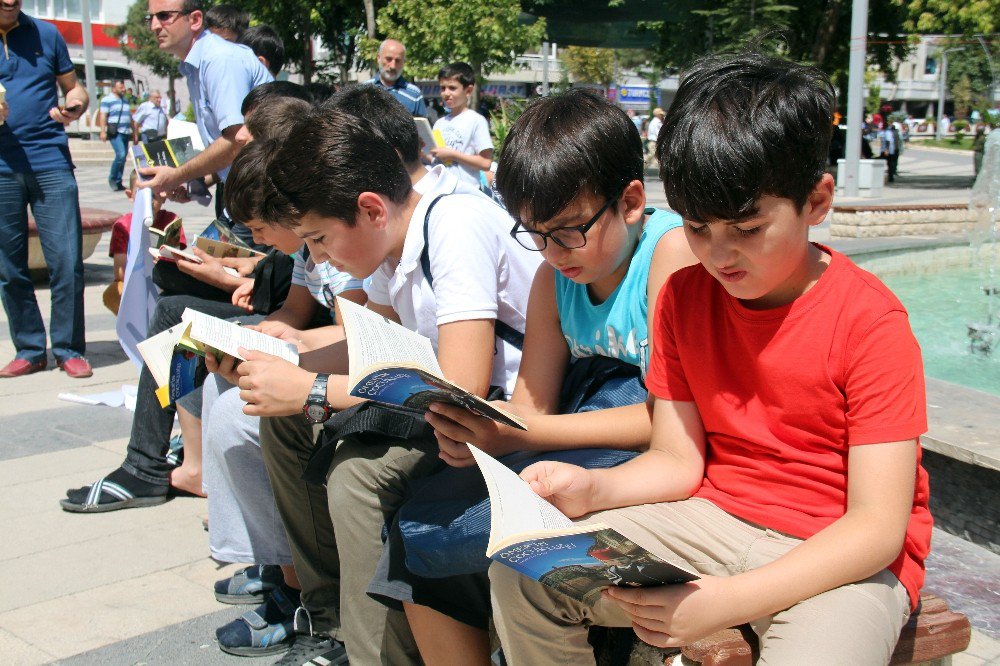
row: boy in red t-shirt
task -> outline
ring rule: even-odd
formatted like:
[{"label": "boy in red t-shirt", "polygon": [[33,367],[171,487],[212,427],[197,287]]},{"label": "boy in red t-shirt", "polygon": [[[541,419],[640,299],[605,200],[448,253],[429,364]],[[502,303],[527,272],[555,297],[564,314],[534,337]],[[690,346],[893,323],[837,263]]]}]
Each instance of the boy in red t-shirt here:
[{"label": "boy in red t-shirt", "polygon": [[835,96],[826,75],[812,68],[754,53],[724,59],[706,58],[685,73],[658,140],[657,152],[669,205],[683,216],[688,240],[701,264],[675,272],[660,293],[648,387],[652,397],[653,433],[650,451],[616,468],[588,470],[556,462],[540,462],[521,473],[534,490],[571,516],[611,525],[647,550],[695,569],[702,577],[688,584],[638,589],[610,587],[591,608],[500,565],[490,567],[495,619],[507,661],[512,664],[594,663],[586,628],[591,625],[632,626],[641,640],[662,647],[683,646],[721,629],[749,622],[761,639],[760,664],[888,664],[901,628],[918,601],[931,534],[927,476],[920,464],[919,436],[927,429],[922,359],[902,305],[883,284],[838,253],[808,241],[808,229],[823,221],[832,204],[834,183],[825,170]]},{"label": "boy in red t-shirt", "polygon": [[[113,258],[114,280],[106,289],[103,295],[103,301],[106,307],[117,315],[123,290],[132,217],[131,212],[124,214],[116,220],[112,228],[109,249],[109,256]],[[152,195],[153,228],[162,230],[177,219],[177,214],[161,209],[165,198],[159,192]],[[130,177],[129,186],[125,191],[127,198],[133,202],[136,186],[137,176],[134,170]],[[186,240],[182,228],[179,237],[178,247],[182,249],[186,247]]]}]

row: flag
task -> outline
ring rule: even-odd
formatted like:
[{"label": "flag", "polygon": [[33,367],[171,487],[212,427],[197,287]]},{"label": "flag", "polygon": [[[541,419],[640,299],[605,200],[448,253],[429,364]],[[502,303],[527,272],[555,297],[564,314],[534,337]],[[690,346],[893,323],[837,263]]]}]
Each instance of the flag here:
[{"label": "flag", "polygon": [[152,225],[153,219],[151,202],[152,192],[149,188],[137,188],[133,207],[123,291],[116,324],[116,330],[121,346],[131,360],[141,369],[143,362],[136,345],[147,338],[148,322],[155,308],[158,292],[152,280],[153,259],[149,253],[149,237],[148,228]]}]

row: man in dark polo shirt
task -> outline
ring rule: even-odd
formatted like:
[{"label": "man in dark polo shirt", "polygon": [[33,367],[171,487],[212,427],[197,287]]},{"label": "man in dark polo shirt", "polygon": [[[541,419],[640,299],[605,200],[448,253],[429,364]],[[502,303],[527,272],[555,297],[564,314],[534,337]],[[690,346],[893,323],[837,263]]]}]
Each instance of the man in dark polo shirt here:
[{"label": "man in dark polo shirt", "polygon": [[402,75],[402,71],[405,64],[405,46],[399,41],[392,39],[386,39],[380,45],[378,52],[379,74],[367,83],[382,87],[392,94],[414,116],[426,117],[427,113],[425,101],[419,88],[405,79]]},{"label": "man in dark polo shirt", "polygon": [[[43,370],[47,364],[46,332],[28,269],[28,206],[32,210],[50,275],[51,301],[50,336],[56,363],[71,377],[91,377],[92,369],[83,356],[85,349],[83,294],[82,230],[77,187],[63,124],[79,118],[86,111],[89,101],[86,91],[77,81],[65,42],[53,25],[21,13],[21,0],[0,0],[0,83],[6,90],[6,102],[0,105],[0,293],[17,357],[0,370],[0,377],[15,377]],[[59,89],[66,95],[65,106],[59,106]]]}]

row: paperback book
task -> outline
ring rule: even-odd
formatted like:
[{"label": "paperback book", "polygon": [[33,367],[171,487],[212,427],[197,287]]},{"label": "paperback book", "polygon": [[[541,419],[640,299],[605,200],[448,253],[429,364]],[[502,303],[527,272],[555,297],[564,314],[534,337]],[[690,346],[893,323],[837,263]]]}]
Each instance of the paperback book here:
[{"label": "paperback book", "polygon": [[688,582],[699,578],[694,571],[656,556],[610,526],[601,523],[575,524],[550,503],[537,495],[523,479],[491,456],[470,444],[470,449],[485,480],[491,504],[491,527],[486,556],[569,596],[591,605],[597,601],[602,590],[610,586],[647,587]]},{"label": "paperback book", "polygon": [[351,396],[424,412],[432,401],[453,404],[513,427],[526,430],[524,422],[519,418],[444,378],[429,339],[390,320],[369,309],[342,298],[338,298],[348,345],[349,365],[348,389]]}]

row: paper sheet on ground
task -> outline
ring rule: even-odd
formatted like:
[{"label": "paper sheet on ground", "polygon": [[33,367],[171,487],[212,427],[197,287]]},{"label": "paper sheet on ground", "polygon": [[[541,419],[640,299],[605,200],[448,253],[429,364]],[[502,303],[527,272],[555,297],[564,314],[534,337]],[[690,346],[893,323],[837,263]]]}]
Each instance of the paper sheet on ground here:
[{"label": "paper sheet on ground", "polygon": [[124,407],[130,411],[135,412],[137,385],[122,385],[120,389],[106,392],[83,395],[71,393],[61,393],[57,395],[60,400],[80,404],[96,406],[100,405],[112,407]]}]

